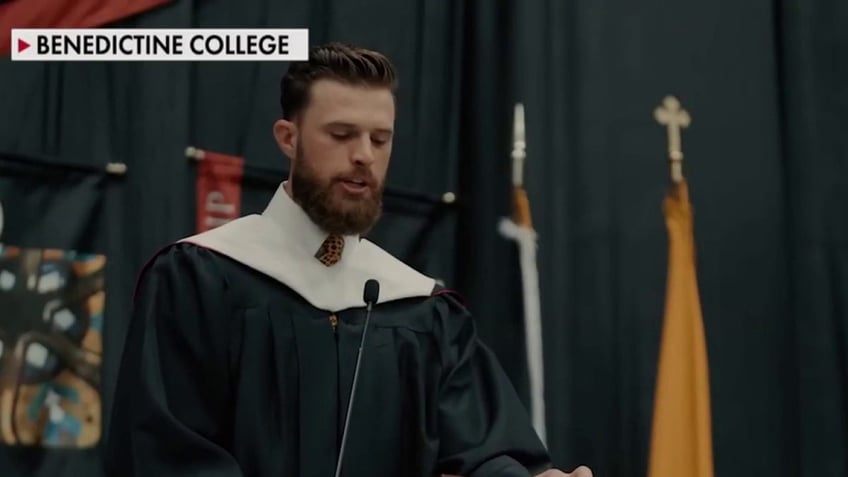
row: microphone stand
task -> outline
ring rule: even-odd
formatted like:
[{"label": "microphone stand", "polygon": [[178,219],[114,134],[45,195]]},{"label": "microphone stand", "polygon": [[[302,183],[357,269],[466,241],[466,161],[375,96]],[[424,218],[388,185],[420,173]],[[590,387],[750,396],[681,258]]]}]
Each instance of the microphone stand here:
[{"label": "microphone stand", "polygon": [[335,477],[340,477],[352,409],[354,402],[364,344],[373,304],[377,301],[379,290],[379,283],[373,279],[366,282],[364,294],[364,300],[367,304],[366,317],[358,351],[351,388],[351,392],[347,408],[340,447],[336,470]]}]

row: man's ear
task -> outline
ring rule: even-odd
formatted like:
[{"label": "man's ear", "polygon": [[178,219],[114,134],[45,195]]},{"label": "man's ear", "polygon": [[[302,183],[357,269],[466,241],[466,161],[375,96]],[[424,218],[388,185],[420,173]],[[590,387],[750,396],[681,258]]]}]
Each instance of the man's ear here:
[{"label": "man's ear", "polygon": [[285,119],[278,119],[273,126],[273,133],[278,146],[285,155],[292,159],[296,158],[297,144],[297,140],[298,136],[296,123]]}]

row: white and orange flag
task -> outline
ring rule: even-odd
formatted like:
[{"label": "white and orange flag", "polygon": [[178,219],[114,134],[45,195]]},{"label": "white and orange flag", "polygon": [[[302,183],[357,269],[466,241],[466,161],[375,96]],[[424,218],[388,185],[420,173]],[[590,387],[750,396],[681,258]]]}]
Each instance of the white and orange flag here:
[{"label": "white and orange flag", "polygon": [[516,242],[519,254],[522,282],[522,294],[527,362],[529,374],[532,422],[536,431],[542,442],[546,442],[543,350],[540,296],[537,261],[537,235],[532,224],[529,200],[523,185],[523,164],[526,157],[525,150],[525,129],[523,104],[515,104],[512,153],[513,165],[513,218],[502,218],[499,231],[506,237]]}]

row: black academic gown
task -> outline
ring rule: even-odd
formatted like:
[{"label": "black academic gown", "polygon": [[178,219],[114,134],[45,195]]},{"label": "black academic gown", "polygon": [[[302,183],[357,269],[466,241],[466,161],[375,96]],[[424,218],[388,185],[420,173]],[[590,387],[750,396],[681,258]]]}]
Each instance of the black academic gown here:
[{"label": "black academic gown", "polygon": [[[168,247],[153,260],[140,280],[120,373],[106,455],[108,476],[159,477],[333,477],[365,311],[364,307],[336,312],[337,326],[329,313],[316,309],[279,282],[212,251],[185,243]],[[478,340],[470,313],[449,293],[402,300],[374,306],[366,339],[344,461],[343,476],[430,476],[441,472],[469,476],[532,476],[550,467],[548,454],[531,426],[528,415],[492,353]]]}]

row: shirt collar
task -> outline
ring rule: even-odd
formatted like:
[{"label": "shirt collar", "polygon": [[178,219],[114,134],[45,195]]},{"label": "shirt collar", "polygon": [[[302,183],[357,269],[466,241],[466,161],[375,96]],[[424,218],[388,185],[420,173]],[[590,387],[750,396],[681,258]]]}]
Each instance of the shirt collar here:
[{"label": "shirt collar", "polygon": [[[282,182],[278,188],[262,215],[281,226],[286,234],[307,254],[311,257],[318,251],[329,234],[315,224],[302,208],[285,190],[286,182]],[[341,262],[351,255],[359,243],[360,235],[344,235],[345,244],[342,254]]]}]

